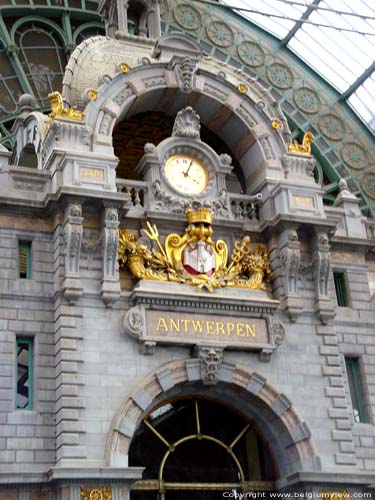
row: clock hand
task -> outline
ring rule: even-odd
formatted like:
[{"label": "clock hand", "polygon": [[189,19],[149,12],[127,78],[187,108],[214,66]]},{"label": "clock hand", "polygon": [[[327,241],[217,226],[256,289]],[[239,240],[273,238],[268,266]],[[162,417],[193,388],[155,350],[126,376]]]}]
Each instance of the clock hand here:
[{"label": "clock hand", "polygon": [[188,177],[189,175],[189,171],[192,165],[193,161],[194,160],[191,160],[187,170],[186,172],[183,172],[184,177]]}]

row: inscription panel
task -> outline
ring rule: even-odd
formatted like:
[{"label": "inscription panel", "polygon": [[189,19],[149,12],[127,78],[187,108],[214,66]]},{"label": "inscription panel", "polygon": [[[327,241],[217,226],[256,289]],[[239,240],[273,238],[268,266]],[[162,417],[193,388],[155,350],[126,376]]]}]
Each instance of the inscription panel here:
[{"label": "inscription panel", "polygon": [[191,344],[204,343],[216,343],[227,346],[246,348],[253,349],[266,347],[270,345],[266,319],[239,317],[231,317],[158,311],[154,310],[145,310],[146,327],[144,333],[143,340],[150,340],[159,342],[174,343],[187,343]]},{"label": "inscription panel", "polygon": [[299,207],[309,208],[311,209],[315,208],[314,198],[306,196],[293,195],[293,205]]}]

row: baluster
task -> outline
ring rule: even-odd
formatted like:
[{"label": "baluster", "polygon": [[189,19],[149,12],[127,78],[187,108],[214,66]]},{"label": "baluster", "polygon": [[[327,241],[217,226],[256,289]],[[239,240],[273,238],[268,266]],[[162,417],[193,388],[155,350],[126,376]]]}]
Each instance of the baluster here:
[{"label": "baluster", "polygon": [[139,190],[135,188],[134,189],[134,206],[136,207],[141,206],[141,203],[139,194]]}]

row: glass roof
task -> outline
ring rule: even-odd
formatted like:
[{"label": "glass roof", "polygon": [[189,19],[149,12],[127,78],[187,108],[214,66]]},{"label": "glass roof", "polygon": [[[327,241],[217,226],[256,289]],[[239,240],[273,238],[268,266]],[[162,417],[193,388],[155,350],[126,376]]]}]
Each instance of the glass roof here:
[{"label": "glass roof", "polygon": [[334,87],[340,93],[339,100],[346,101],[375,132],[375,0],[306,0],[223,0],[227,5],[235,8],[244,17],[270,32],[280,39],[280,45],[288,48],[295,53]]}]

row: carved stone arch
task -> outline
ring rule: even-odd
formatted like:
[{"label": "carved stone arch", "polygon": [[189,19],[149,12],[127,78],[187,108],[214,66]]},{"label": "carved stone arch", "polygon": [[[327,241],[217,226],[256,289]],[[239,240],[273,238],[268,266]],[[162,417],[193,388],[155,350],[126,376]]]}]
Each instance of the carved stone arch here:
[{"label": "carved stone arch", "polygon": [[[192,61],[189,67],[171,69],[171,65],[166,63],[147,64],[136,68],[127,74],[116,75],[113,79],[101,88],[97,101],[88,105],[86,109],[86,122],[94,132],[94,150],[102,151],[106,146],[108,153],[112,152],[112,132],[115,124],[138,113],[149,111],[167,111],[172,116],[187,105],[192,106],[200,116],[201,122],[225,142],[242,168],[246,182],[246,188],[249,193],[265,177],[258,172],[267,170],[267,177],[281,178],[282,174],[281,157],[286,153],[285,144],[280,132],[272,128],[272,112],[280,122],[285,119],[278,108],[272,109],[263,102],[268,114],[249,95],[240,92],[233,82],[233,78],[220,77],[206,70],[196,70]],[[261,94],[259,89],[253,96]],[[191,89],[185,89],[191,84]],[[266,92],[262,90],[264,98]],[[259,176],[259,181],[254,183]]]},{"label": "carved stone arch", "polygon": [[224,362],[221,369],[217,386],[208,386],[201,384],[198,358],[168,362],[152,372],[133,388],[119,409],[113,420],[107,439],[105,456],[107,465],[114,466],[128,466],[128,453],[133,435],[147,413],[155,406],[173,397],[194,395],[209,396],[219,401],[230,405],[252,420],[262,432],[275,458],[281,476],[302,471],[318,471],[322,467],[308,426],[299,417],[288,398],[269,384],[265,378],[243,366]]}]

